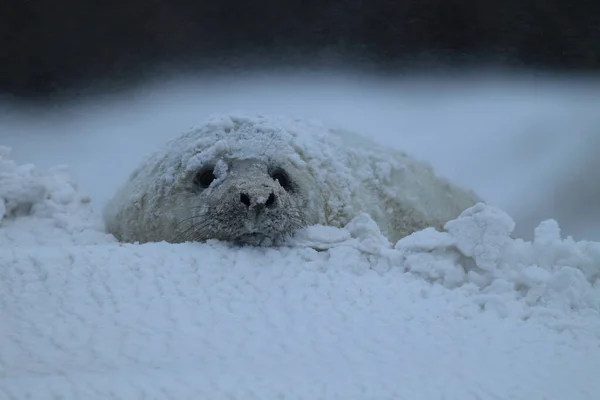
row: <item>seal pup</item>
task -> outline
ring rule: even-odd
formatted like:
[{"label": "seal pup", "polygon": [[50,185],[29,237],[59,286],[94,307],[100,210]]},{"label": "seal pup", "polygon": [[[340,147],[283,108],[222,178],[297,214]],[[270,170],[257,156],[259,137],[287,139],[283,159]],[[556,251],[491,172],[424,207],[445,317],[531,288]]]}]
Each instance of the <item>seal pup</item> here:
[{"label": "seal pup", "polygon": [[342,227],[362,211],[368,213],[392,242],[426,227],[441,228],[447,221],[455,218],[464,210],[480,201],[474,193],[463,189],[436,175],[428,164],[415,160],[402,151],[381,147],[363,137],[345,130],[325,126],[318,122],[272,116],[223,115],[211,118],[208,122],[177,137],[143,161],[109,202],[104,211],[105,226],[119,241],[140,243],[164,241],[173,243],[214,239],[245,245],[276,245],[300,228],[317,224]]}]

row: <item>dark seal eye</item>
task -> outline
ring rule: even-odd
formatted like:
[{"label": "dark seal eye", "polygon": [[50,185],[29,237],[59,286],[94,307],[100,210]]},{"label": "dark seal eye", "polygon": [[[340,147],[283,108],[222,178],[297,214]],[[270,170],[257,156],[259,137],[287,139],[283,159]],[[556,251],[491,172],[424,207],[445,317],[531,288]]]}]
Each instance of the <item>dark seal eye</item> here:
[{"label": "dark seal eye", "polygon": [[196,175],[193,182],[203,188],[208,188],[213,181],[215,180],[214,169],[209,169],[207,170],[201,171]]},{"label": "dark seal eye", "polygon": [[287,174],[284,170],[280,169],[277,169],[271,173],[271,177],[275,180],[278,181],[284,190],[288,191],[292,190],[292,188],[290,180]]}]

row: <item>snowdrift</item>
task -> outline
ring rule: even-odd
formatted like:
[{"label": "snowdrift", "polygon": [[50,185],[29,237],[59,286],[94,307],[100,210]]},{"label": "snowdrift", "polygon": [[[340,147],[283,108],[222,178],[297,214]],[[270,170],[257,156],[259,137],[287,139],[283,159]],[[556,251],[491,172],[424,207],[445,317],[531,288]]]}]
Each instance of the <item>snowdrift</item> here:
[{"label": "snowdrift", "polygon": [[540,224],[531,243],[511,237],[515,222],[501,210],[479,203],[445,226],[445,232],[427,229],[390,244],[367,214],[358,216],[343,229],[315,226],[299,232],[285,248],[239,248],[215,241],[207,243],[122,245],[105,233],[89,198],[82,195],[65,167],[41,171],[30,165],[18,165],[9,158],[9,148],[0,148],[0,398],[5,399],[430,399],[597,399],[600,393],[600,284],[600,244],[561,237],[558,222],[548,220]]}]

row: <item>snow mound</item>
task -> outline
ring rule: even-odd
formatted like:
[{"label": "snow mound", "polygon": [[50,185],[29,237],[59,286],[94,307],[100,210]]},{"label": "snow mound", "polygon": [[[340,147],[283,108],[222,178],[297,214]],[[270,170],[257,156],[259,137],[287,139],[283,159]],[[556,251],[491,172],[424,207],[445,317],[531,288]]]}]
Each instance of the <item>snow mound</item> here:
[{"label": "snow mound", "polygon": [[369,216],[361,213],[342,229],[315,225],[298,232],[284,248],[235,247],[221,242],[170,244],[166,243],[120,244],[102,232],[89,203],[63,168],[42,172],[29,165],[17,166],[4,150],[0,164],[0,196],[3,207],[0,233],[0,398],[75,399],[209,398],[214,399],[403,399],[595,399],[600,390],[596,372],[600,366],[600,287],[600,244],[563,238],[555,220],[540,224],[531,243],[510,237],[515,224],[503,211],[480,203],[446,224],[444,232],[428,228],[390,244]]},{"label": "snow mound", "polygon": [[[481,203],[464,211],[456,220],[450,221],[445,225],[446,232],[425,229],[399,241],[394,248],[402,254],[400,262],[406,270],[450,288],[459,287],[472,288],[482,307],[490,307],[505,315],[515,313],[522,318],[528,318],[543,306],[542,314],[548,311],[570,313],[574,310],[591,310],[595,313],[600,312],[600,243],[582,241],[577,243],[571,238],[561,238],[558,222],[551,220],[541,223],[535,232],[535,239],[531,242],[510,238],[515,225],[507,213]],[[524,302],[516,303],[509,300],[521,298]]]},{"label": "snow mound", "polygon": [[515,225],[510,216],[496,208],[480,203],[462,212],[458,219],[447,222],[444,233],[429,227],[402,239],[392,248],[369,216],[364,214],[354,219],[344,229],[316,226],[301,231],[290,243],[295,246],[305,246],[337,253],[342,247],[353,249],[354,253],[348,260],[355,259],[361,255],[373,255],[360,269],[372,269],[380,273],[385,273],[396,267],[434,283],[438,283],[449,289],[461,287],[475,295],[476,300],[483,308],[491,308],[503,315],[510,313],[521,318],[529,318],[538,306],[569,314],[574,310],[589,310],[600,315],[600,243],[590,242],[576,242],[571,238],[561,238],[558,223],[552,220],[545,221],[536,229],[534,241],[528,242],[510,237]]},{"label": "snow mound", "polygon": [[47,171],[41,171],[31,164],[18,165],[9,158],[11,149],[0,145],[0,249],[19,246],[39,245],[89,244],[110,242],[114,240],[104,232],[98,218],[94,215],[89,197],[81,194],[76,183],[70,174],[68,166],[58,166]]}]

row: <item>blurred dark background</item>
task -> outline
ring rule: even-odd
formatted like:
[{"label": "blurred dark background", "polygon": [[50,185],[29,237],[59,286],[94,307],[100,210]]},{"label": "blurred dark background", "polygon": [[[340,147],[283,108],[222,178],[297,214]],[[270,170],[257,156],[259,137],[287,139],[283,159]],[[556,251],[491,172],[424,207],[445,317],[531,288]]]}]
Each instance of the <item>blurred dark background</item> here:
[{"label": "blurred dark background", "polygon": [[245,71],[254,68],[294,66],[319,67],[351,66],[382,72],[401,71],[416,67],[434,69],[441,66],[470,66],[487,65],[540,69],[559,72],[600,72],[600,0],[322,0],[267,0],[263,1],[221,0],[1,0],[0,7],[0,93],[22,98],[41,98],[65,92],[93,87],[102,88],[121,87],[165,71],[187,72],[230,69]]}]

